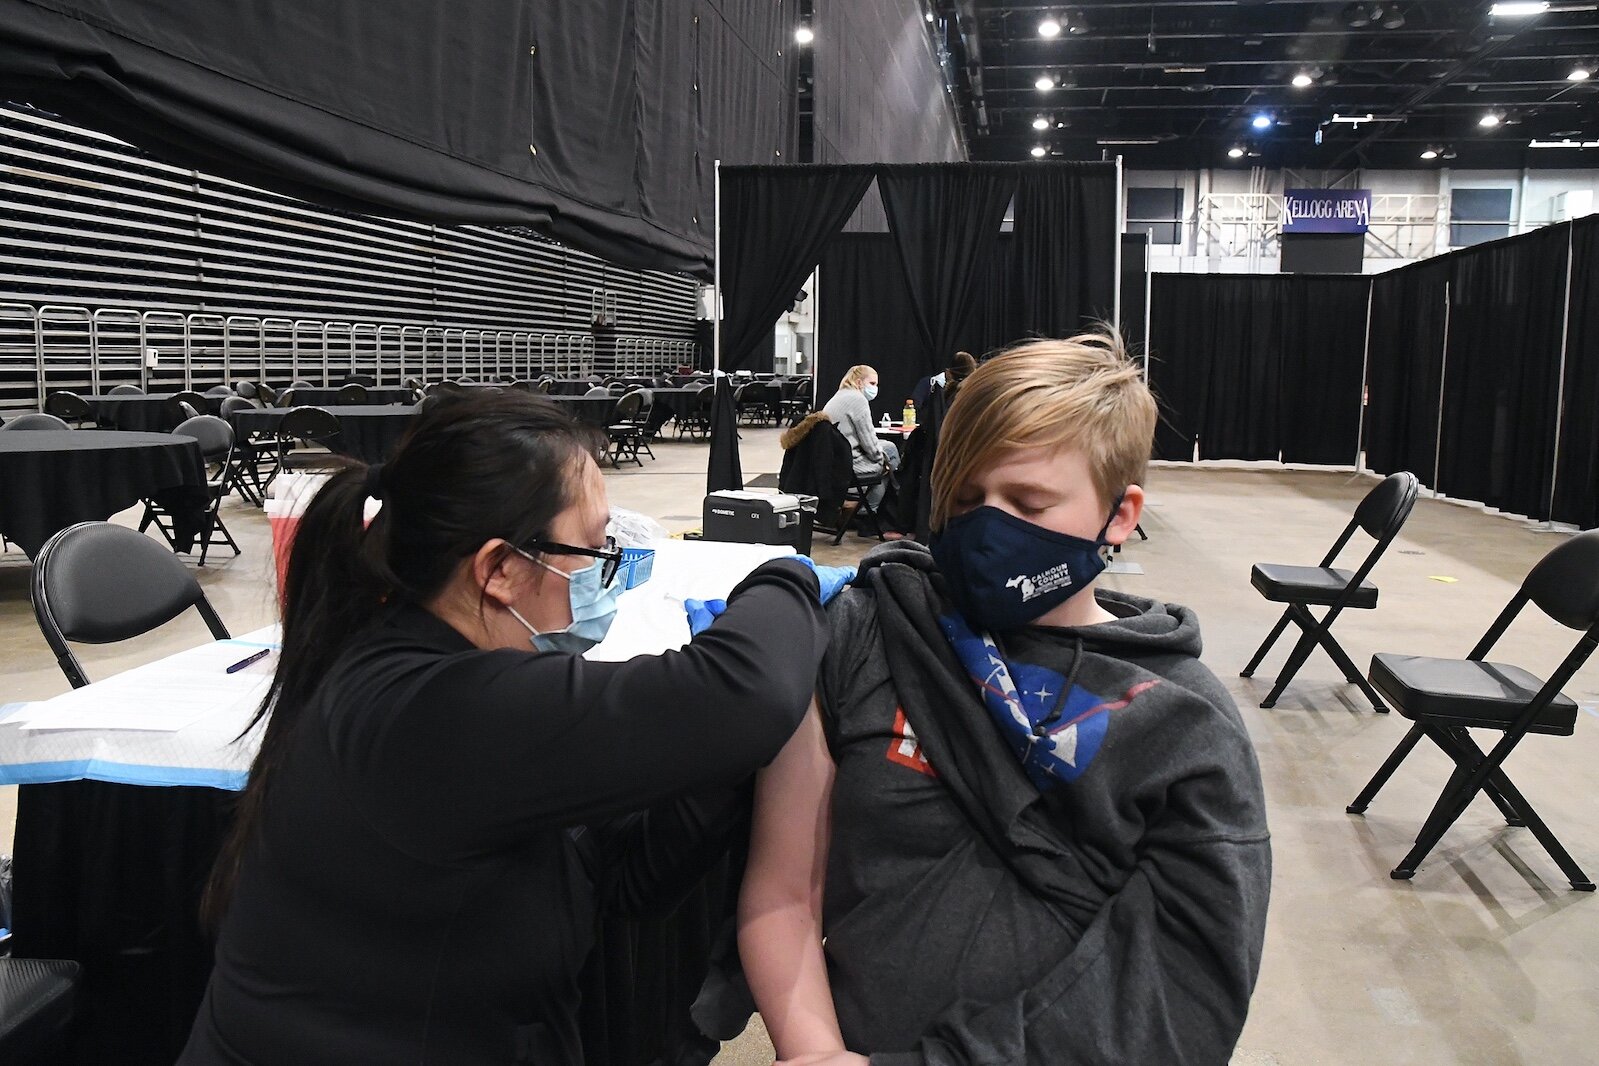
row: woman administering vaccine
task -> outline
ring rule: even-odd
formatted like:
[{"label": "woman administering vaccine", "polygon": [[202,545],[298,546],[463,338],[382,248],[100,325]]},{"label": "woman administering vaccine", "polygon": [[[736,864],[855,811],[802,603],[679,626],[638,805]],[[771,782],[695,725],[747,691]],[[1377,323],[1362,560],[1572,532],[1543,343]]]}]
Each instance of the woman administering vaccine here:
[{"label": "woman administering vaccine", "polygon": [[[261,714],[271,715],[206,903],[219,931],[216,966],[181,1063],[580,1063],[577,981],[600,913],[640,913],[671,903],[721,851],[738,817],[740,782],[775,755],[802,717],[827,638],[814,572],[792,559],[763,564],[730,594],[725,613],[681,650],[619,663],[586,662],[579,654],[602,639],[615,609],[620,551],[606,538],[607,496],[587,432],[538,398],[509,394],[447,402],[423,414],[388,465],[345,468],[320,489],[298,528],[284,588],[282,654]],[[367,497],[382,501],[376,518],[362,526]]]}]

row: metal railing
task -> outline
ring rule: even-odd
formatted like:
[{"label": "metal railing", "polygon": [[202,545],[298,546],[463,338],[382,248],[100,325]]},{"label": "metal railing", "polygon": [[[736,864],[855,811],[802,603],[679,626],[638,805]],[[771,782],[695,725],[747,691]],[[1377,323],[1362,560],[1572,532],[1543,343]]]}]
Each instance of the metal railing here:
[{"label": "metal railing", "polygon": [[466,378],[482,381],[504,381],[550,374],[560,377],[661,374],[694,360],[693,341],[633,336],[617,337],[598,353],[594,336],[586,333],[432,326],[77,306],[61,304],[0,303],[0,409],[35,409],[49,393],[62,390],[99,393],[126,382],[154,391],[202,388],[243,379],[280,386],[301,378],[324,386],[363,376],[382,384]]}]

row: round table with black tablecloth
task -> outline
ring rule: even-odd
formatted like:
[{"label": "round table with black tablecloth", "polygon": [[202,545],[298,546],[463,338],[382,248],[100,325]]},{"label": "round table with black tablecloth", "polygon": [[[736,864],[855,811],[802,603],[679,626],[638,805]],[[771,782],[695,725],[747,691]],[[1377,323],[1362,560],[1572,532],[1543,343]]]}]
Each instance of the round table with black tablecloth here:
[{"label": "round table with black tablecloth", "polygon": [[[136,432],[157,433],[170,431],[181,421],[171,402],[173,394],[129,394],[107,395],[94,394],[82,397],[89,403],[97,424],[104,428]],[[205,396],[205,410],[197,413],[218,415],[223,396]]]},{"label": "round table with black tablecloth", "polygon": [[366,387],[366,400],[356,405],[341,397],[340,389],[326,387],[298,388],[286,391],[291,398],[284,406],[375,405],[410,404],[414,402],[414,394],[410,388],[397,387]]},{"label": "round table with black tablecloth", "polygon": [[[386,460],[409,427],[418,408],[413,405],[341,405],[321,407],[338,419],[342,431],[326,443],[330,450],[371,463]],[[235,411],[227,417],[238,436],[275,435],[281,422],[291,409],[273,408]]]},{"label": "round table with black tablecloth", "polygon": [[600,386],[600,382],[596,380],[580,379],[556,379],[551,382],[550,394],[560,396],[582,396],[591,389]]},{"label": "round table with black tablecloth", "polygon": [[576,420],[592,426],[603,428],[610,424],[619,396],[581,396],[551,395],[547,398],[557,403]]},{"label": "round table with black tablecloth", "polygon": [[0,431],[0,532],[33,557],[53,533],[79,522],[106,519],[149,496],[174,516],[177,549],[187,551],[202,525],[207,502],[206,471],[200,446],[193,438],[179,435],[95,430]]}]

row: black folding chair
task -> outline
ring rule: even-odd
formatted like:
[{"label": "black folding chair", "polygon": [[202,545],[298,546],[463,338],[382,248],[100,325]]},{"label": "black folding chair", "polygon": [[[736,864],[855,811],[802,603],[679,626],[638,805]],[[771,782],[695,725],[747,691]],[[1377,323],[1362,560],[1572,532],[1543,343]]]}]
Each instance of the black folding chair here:
[{"label": "black folding chair", "polygon": [[70,1024],[75,1012],[75,1000],[80,968],[75,961],[0,957],[0,1063],[47,1063],[63,1061]]},{"label": "black folding chair", "polygon": [[693,403],[688,413],[677,418],[677,434],[680,438],[685,432],[693,439],[704,439],[710,435],[710,419],[715,397],[715,389],[713,385],[705,385],[700,387],[694,398]]},{"label": "black folding chair", "polygon": [[125,527],[99,521],[76,524],[56,533],[47,541],[34,561],[31,586],[32,603],[40,630],[64,674],[75,689],[90,683],[68,642],[104,644],[130,639],[161,626],[191,607],[197,609],[215,639],[226,639],[231,635],[203,593],[193,574],[170,552],[154,540]]},{"label": "black folding chair", "polygon": [[108,395],[144,395],[144,389],[137,385],[129,383],[117,385],[109,390]]},{"label": "black folding chair", "polygon": [[633,424],[642,406],[642,396],[636,391],[621,396],[617,401],[606,429],[609,446],[608,456],[613,466],[619,466],[622,461],[633,461],[642,466],[642,461],[638,454],[636,428]]},{"label": "black folding chair", "polygon": [[275,389],[263,382],[256,385],[256,397],[262,405],[268,407],[277,405],[278,395]]},{"label": "black folding chair", "polygon": [[813,383],[809,378],[799,383],[790,399],[780,401],[781,414],[786,417],[790,425],[796,425],[810,413],[813,399]]},{"label": "black folding chair", "polygon": [[[1595,887],[1504,772],[1503,764],[1527,733],[1572,736],[1579,707],[1560,691],[1599,646],[1599,529],[1578,535],[1549,552],[1529,573],[1513,597],[1464,661],[1382,653],[1373,657],[1369,677],[1413,726],[1346,811],[1360,815],[1424,735],[1435,743],[1455,762],[1455,768],[1408,854],[1390,874],[1393,879],[1408,879],[1480,791],[1486,792],[1511,826],[1527,826],[1577,890],[1593,891]],[[1583,634],[1546,682],[1520,667],[1485,661],[1485,657],[1528,601],[1561,624]],[[1472,728],[1496,729],[1504,734],[1486,756],[1469,734]]]},{"label": "black folding chair", "polygon": [[73,428],[82,428],[86,425],[93,426],[95,422],[93,411],[89,404],[83,397],[69,391],[60,391],[48,395],[42,409],[45,414],[51,415],[72,424]]},{"label": "black folding chair", "polygon": [[[333,454],[327,450],[332,439],[340,434],[341,428],[337,417],[325,409],[317,407],[297,407],[289,411],[279,423],[276,438],[277,463],[271,477],[284,469],[309,471],[333,469]],[[297,445],[313,450],[295,452]]]},{"label": "black folding chair", "polygon": [[368,401],[368,392],[366,386],[359,383],[352,382],[344,385],[338,390],[338,400],[340,404],[355,405],[365,405]]},{"label": "black folding chair", "polygon": [[[235,433],[232,466],[233,485],[249,503],[260,505],[264,497],[261,473],[263,469],[270,471],[276,462],[271,448],[249,434],[240,435]],[[257,402],[242,395],[222,399],[220,407],[221,417],[226,420],[239,411],[260,409]]]},{"label": "black folding chair", "polygon": [[[237,477],[234,461],[234,433],[228,422],[216,416],[201,415],[186,420],[173,430],[173,434],[192,437],[199,443],[207,468],[207,504],[204,519],[197,542],[200,551],[198,565],[204,566],[210,546],[227,544],[237,557],[241,551],[220,517],[220,503],[235,485]],[[173,516],[153,500],[147,498],[138,531],[142,533],[153,523],[172,548],[176,550]]]},{"label": "black folding chair", "polygon": [[178,392],[167,400],[167,414],[174,424],[179,423],[207,412],[209,408],[206,397],[198,392],[190,390]]},{"label": "black folding chair", "polygon": [[[1380,714],[1389,710],[1330,632],[1331,625],[1344,609],[1375,609],[1379,591],[1367,577],[1402,527],[1413,508],[1420,484],[1412,473],[1402,472],[1390,475],[1364,497],[1351,520],[1319,565],[1313,567],[1277,564],[1254,564],[1250,582],[1268,600],[1289,605],[1240,675],[1248,679],[1291,621],[1303,632],[1261,707],[1271,708],[1317,644],[1324,649],[1350,683],[1357,685]],[[1336,569],[1332,565],[1358,527],[1376,540],[1375,546],[1355,572]],[[1325,605],[1329,611],[1318,621],[1308,608]]]}]

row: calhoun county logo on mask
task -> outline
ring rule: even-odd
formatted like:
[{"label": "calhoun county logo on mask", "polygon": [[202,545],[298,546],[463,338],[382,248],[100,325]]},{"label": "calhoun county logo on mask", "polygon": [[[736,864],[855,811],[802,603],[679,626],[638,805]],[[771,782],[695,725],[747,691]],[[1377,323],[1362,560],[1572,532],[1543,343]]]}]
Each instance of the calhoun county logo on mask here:
[{"label": "calhoun county logo on mask", "polygon": [[1072,581],[1069,565],[1064,562],[1034,576],[1018,575],[1006,581],[1005,588],[1019,588],[1024,603],[1041,596],[1069,586]]}]

